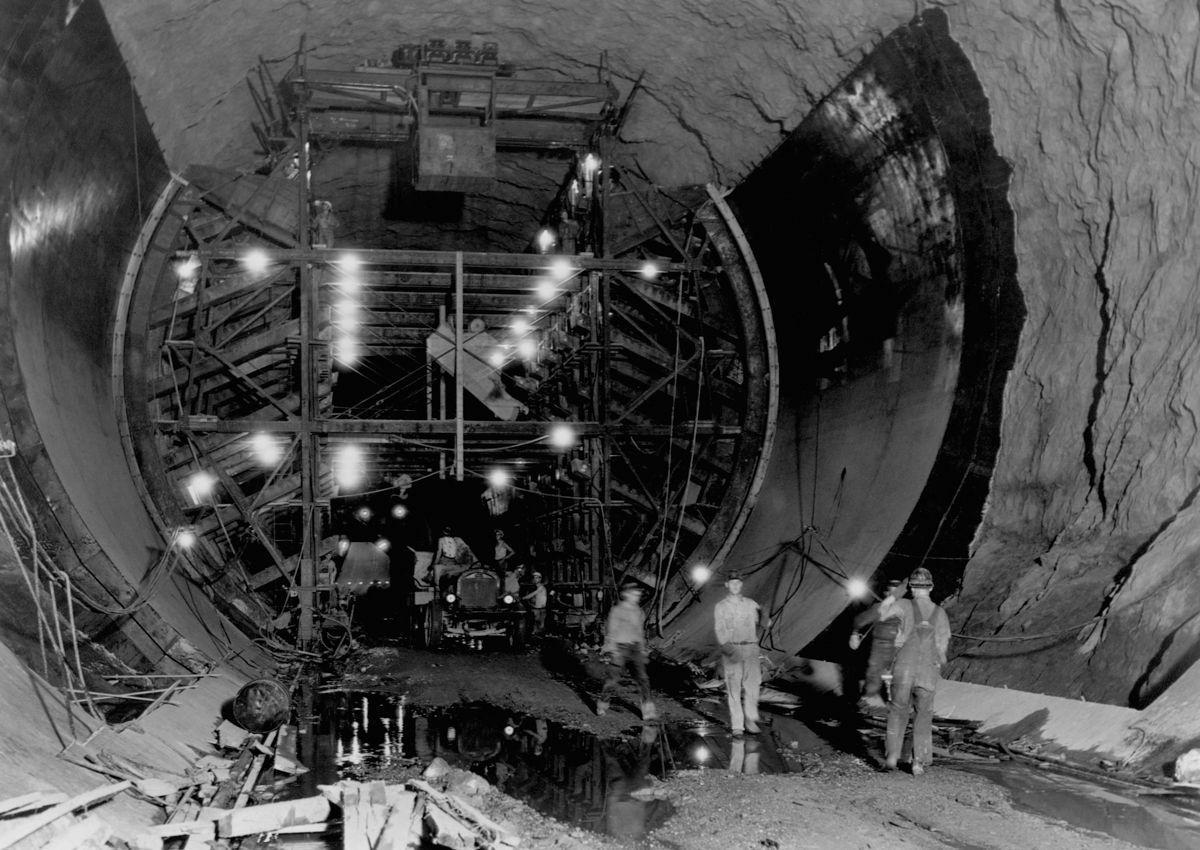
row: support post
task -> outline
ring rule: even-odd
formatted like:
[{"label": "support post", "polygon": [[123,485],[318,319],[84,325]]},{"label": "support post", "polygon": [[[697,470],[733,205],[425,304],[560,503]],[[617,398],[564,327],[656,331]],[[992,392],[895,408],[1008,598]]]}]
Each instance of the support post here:
[{"label": "support post", "polygon": [[461,252],[456,252],[454,273],[455,277],[455,426],[455,478],[461,482],[464,478],[464,417],[463,406],[464,396],[462,371],[464,366],[463,291],[463,257]]},{"label": "support post", "polygon": [[[299,563],[299,614],[297,640],[302,647],[310,645],[315,637],[313,604],[320,536],[320,519],[315,507],[319,477],[319,453],[312,424],[317,415],[317,392],[313,345],[317,330],[318,299],[310,262],[304,261],[299,264],[300,324],[300,375],[299,379],[301,470],[302,551]],[[307,112],[303,92],[297,108],[299,161],[298,234],[299,243],[306,248],[310,247],[308,174],[309,170]]]}]

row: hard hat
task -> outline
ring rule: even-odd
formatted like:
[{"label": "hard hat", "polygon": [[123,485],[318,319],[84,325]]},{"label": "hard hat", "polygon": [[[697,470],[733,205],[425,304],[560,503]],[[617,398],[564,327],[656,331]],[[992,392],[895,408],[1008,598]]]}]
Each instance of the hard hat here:
[{"label": "hard hat", "polygon": [[736,570],[727,572],[725,578],[725,582],[728,583],[734,581],[742,581],[742,574]]},{"label": "hard hat", "polygon": [[932,576],[928,569],[921,567],[917,567],[909,577],[909,586],[912,588],[933,588],[933,583]]}]

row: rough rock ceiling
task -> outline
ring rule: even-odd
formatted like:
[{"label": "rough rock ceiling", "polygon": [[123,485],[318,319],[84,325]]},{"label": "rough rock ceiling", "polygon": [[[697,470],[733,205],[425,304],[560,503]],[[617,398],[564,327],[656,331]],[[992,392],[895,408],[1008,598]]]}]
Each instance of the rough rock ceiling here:
[{"label": "rough rock ceiling", "polygon": [[[1200,632],[1200,574],[1188,567],[1200,554],[1194,498],[1200,486],[1197,269],[1197,165],[1200,143],[1196,56],[1200,53],[1200,13],[1195,6],[1152,1],[1104,3],[971,0],[940,4],[990,99],[996,148],[1014,167],[1009,195],[1016,222],[1016,252],[1028,319],[1004,402],[1002,442],[985,517],[953,613],[960,632],[1038,635],[1114,611],[1102,628],[1033,644],[987,645],[956,661],[956,672],[976,680],[1119,701],[1145,702],[1193,661]],[[860,1],[798,5],[755,0],[719,8],[703,2],[455,2],[402,8],[377,2],[284,3],[270,8],[235,0],[174,0],[152,4],[104,0],[170,164],[177,168],[197,159],[234,165],[251,145],[244,76],[260,56],[281,60],[307,32],[314,60],[351,66],[365,57],[386,56],[395,44],[441,34],[499,41],[504,58],[554,73],[591,73],[602,49],[623,92],[645,70],[645,88],[634,104],[622,139],[659,183],[736,182],[880,39],[926,4]]]}]

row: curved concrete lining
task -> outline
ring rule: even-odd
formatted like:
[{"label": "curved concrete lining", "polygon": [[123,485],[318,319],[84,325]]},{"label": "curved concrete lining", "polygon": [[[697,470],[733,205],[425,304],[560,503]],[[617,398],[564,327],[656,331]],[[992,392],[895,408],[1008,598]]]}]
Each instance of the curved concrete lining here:
[{"label": "curved concrete lining", "polygon": [[[764,645],[789,655],[806,649],[849,603],[845,580],[882,572],[903,576],[920,563],[935,568],[942,595],[954,591],[987,490],[973,484],[992,467],[1000,396],[1023,315],[1013,273],[1011,216],[1003,197],[1007,172],[991,146],[985,99],[967,61],[949,36],[944,16],[933,12],[891,35],[729,196],[763,272],[779,334],[781,382],[779,429],[770,468],[756,508],[721,569],[746,571],[745,593],[769,608],[775,621]],[[704,657],[714,649],[710,608],[724,594],[719,575],[709,586],[683,596],[663,630],[664,646],[679,657]]]},{"label": "curved concrete lining", "polygon": [[[10,212],[0,255],[0,283],[12,333],[3,342],[3,392],[10,423],[21,450],[17,460],[27,499],[48,503],[51,511],[41,516],[49,548],[89,594],[109,606],[127,604],[136,594],[136,585],[159,559],[165,543],[142,504],[121,448],[110,383],[112,321],[123,270],[142,221],[168,174],[98,3],[83,4],[65,27],[58,2],[12,2],[0,6],[5,31],[16,34],[4,69],[7,97],[0,108],[10,132],[0,139],[5,174],[12,176],[0,189],[0,199]],[[178,563],[172,581],[163,585],[153,605],[117,623],[143,659],[158,664],[164,655],[188,667],[249,646],[236,629],[226,627],[208,599]],[[92,621],[92,633],[104,628]]]}]

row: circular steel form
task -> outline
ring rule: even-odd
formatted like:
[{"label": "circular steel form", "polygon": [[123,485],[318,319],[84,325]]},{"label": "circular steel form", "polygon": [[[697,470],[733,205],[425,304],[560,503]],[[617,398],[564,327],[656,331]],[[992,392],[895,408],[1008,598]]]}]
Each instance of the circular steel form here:
[{"label": "circular steel form", "polygon": [[[498,464],[517,471],[520,497],[541,508],[540,543],[564,562],[602,563],[601,583],[620,571],[654,577],[659,584],[686,563],[719,561],[753,503],[771,447],[777,382],[769,310],[746,245],[719,196],[697,191],[679,200],[640,184],[614,190],[608,226],[615,260],[592,271],[585,260],[549,294],[537,256],[467,257],[463,319],[469,340],[486,336],[509,355],[495,374],[495,387],[524,411],[516,422],[485,397],[466,401],[468,478]],[[198,168],[167,205],[135,275],[124,320],[124,408],[131,451],[151,506],[167,526],[186,526],[198,536],[209,559],[244,570],[250,586],[277,595],[295,587],[303,507],[297,443],[303,383],[299,370],[299,266],[306,263],[319,293],[313,405],[322,470],[312,507],[323,512],[338,490],[340,448],[350,443],[362,447],[364,481],[405,474],[418,481],[444,466],[453,449],[449,406],[439,405],[428,359],[453,288],[453,271],[415,251],[400,257],[365,250],[361,267],[348,269],[337,252],[295,252],[295,188],[274,177],[220,175]],[[516,322],[524,315],[536,326],[537,354],[533,363],[518,363]],[[579,422],[580,445],[565,450],[546,439],[555,420]],[[362,356],[353,363],[341,362],[336,351],[346,326],[353,326]],[[604,548],[601,558],[573,551],[574,541],[588,537]],[[353,324],[344,320],[351,298],[356,307]]]}]

